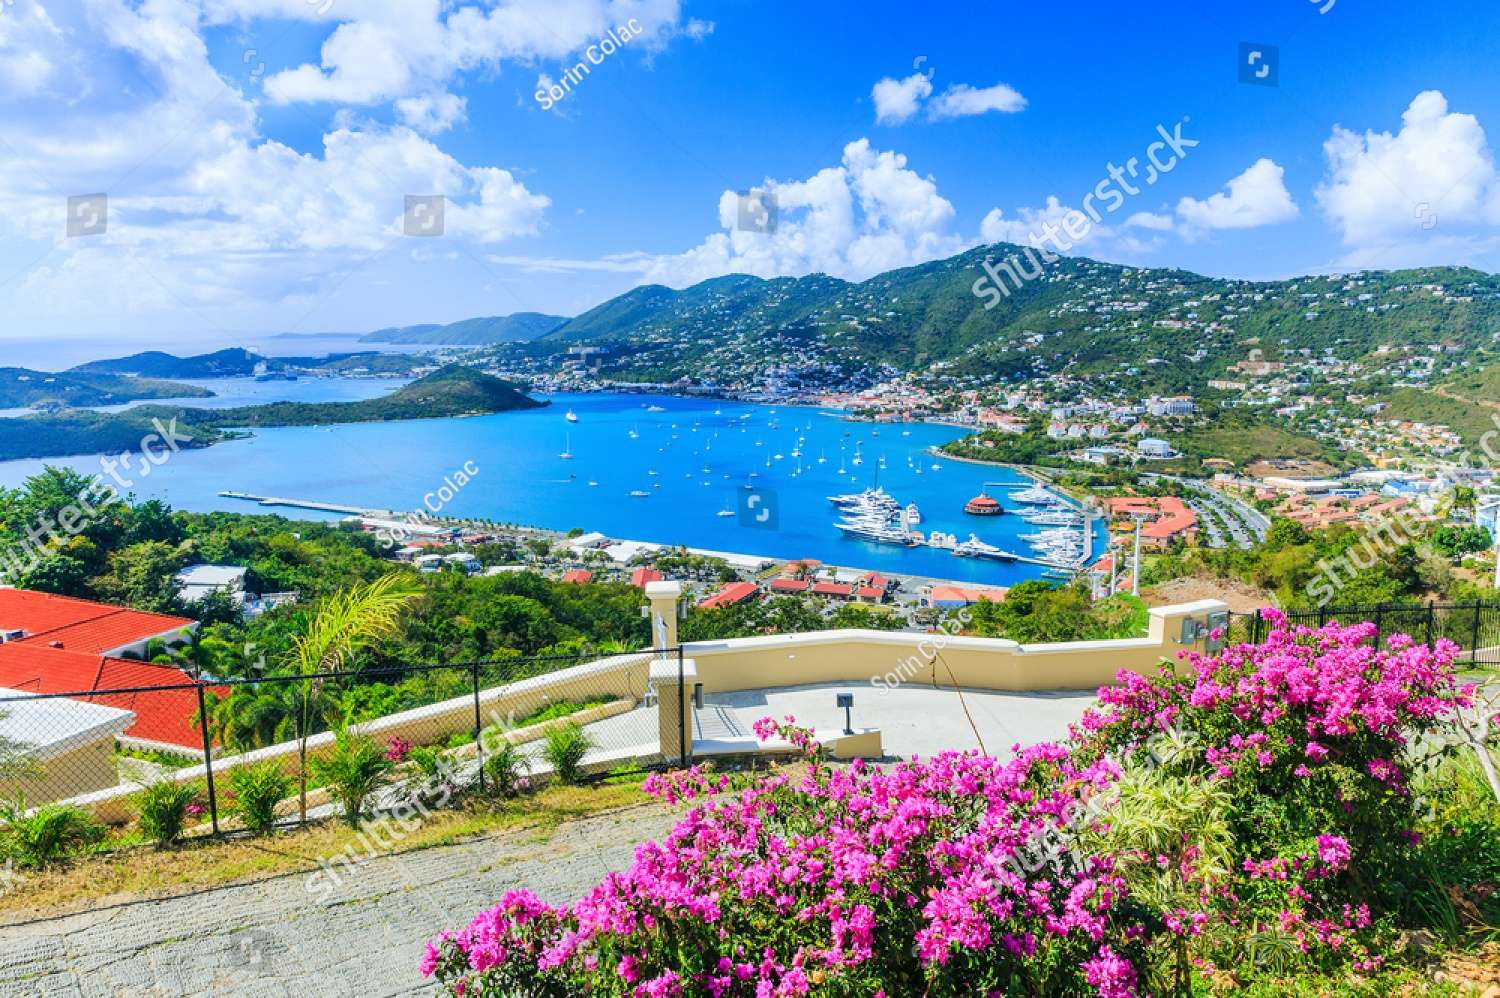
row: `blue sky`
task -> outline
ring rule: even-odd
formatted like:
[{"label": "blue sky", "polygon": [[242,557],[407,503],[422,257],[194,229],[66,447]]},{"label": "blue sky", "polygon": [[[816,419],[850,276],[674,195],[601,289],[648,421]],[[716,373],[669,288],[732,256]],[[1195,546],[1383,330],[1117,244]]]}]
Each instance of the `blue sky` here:
[{"label": "blue sky", "polygon": [[[1500,128],[1494,49],[1500,38],[1500,11],[1493,3],[1269,0],[1252,5],[1160,4],[808,4],[599,0],[17,0],[0,11],[0,303],[9,316],[0,340],[56,336],[228,340],[241,333],[359,330],[529,309],[574,314],[641,282],[683,285],[722,273],[799,274],[823,270],[852,280],[1003,238],[1022,243],[1075,211],[1115,165],[1143,159],[1160,126],[1198,142],[1166,173],[1068,240],[1073,252],[1121,262],[1252,278],[1437,262],[1500,269],[1500,183],[1486,129]],[[534,98],[608,33],[640,28],[549,109]],[[406,194],[446,195],[444,234],[423,239],[402,234]],[[735,190],[770,190],[781,208],[774,233],[738,229]],[[1241,42],[1279,48],[1277,87],[1237,82]],[[67,196],[107,193],[105,230],[66,236]]]}]

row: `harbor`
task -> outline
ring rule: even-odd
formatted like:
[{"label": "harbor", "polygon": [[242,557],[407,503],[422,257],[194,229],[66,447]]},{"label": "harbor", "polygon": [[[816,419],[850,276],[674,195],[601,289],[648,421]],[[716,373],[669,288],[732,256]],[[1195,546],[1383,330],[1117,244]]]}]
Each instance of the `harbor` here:
[{"label": "harbor", "polygon": [[[305,519],[400,518],[394,511],[426,510],[423,497],[439,488],[452,469],[470,463],[483,471],[445,504],[435,522],[523,525],[561,535],[575,530],[711,552],[754,552],[770,559],[812,558],[829,565],[992,586],[1069,575],[1102,547],[1087,529],[1025,520],[1036,513],[1008,496],[1038,483],[1011,469],[955,461],[933,452],[961,431],[932,423],[851,423],[839,412],[677,396],[597,392],[553,395],[547,408],[468,418],[264,429],[211,448],[183,451],[130,486],[135,495],[192,511],[260,509]],[[828,496],[857,494],[877,486],[897,498],[902,509],[916,506],[915,543],[887,543],[834,526]],[[97,456],[0,464],[0,483],[17,484],[49,464],[96,474]],[[1000,515],[971,515],[965,504],[986,491],[1005,509]],[[1035,535],[1055,528],[1070,531],[1080,544],[1037,547]],[[751,491],[762,496],[773,517],[745,516],[744,504]],[[298,381],[280,385],[292,397],[308,390]],[[1070,501],[1045,485],[1058,507]]]}]

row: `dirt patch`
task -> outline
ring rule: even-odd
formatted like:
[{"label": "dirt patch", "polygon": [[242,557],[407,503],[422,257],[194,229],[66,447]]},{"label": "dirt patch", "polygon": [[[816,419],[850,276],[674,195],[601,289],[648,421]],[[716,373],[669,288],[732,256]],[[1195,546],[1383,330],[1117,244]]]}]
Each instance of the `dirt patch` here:
[{"label": "dirt patch", "polygon": [[1210,577],[1189,577],[1171,580],[1142,590],[1141,596],[1149,606],[1164,606],[1206,599],[1217,599],[1227,603],[1231,611],[1237,613],[1250,613],[1257,609],[1274,605],[1274,600],[1269,592],[1236,580]]},{"label": "dirt patch", "polygon": [[1301,478],[1323,478],[1337,474],[1337,468],[1324,462],[1306,459],[1255,461],[1245,469],[1250,476],[1261,479],[1268,477]]}]

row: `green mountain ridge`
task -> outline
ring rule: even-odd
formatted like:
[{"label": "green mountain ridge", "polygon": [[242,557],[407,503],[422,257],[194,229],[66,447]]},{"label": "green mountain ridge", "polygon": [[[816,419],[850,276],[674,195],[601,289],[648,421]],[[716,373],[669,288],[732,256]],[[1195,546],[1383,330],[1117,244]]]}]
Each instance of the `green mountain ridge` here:
[{"label": "green mountain ridge", "polygon": [[360,342],[472,346],[531,341],[547,335],[569,321],[566,317],[533,312],[521,312],[504,316],[478,317],[447,324],[424,324],[378,330],[360,337]]},{"label": "green mountain ridge", "polygon": [[558,350],[577,343],[610,344],[617,350],[608,375],[646,379],[686,376],[719,379],[783,364],[820,365],[852,370],[924,370],[941,363],[949,373],[1009,380],[1066,368],[1092,378],[1133,380],[1148,392],[1199,388],[1257,347],[1268,361],[1302,349],[1354,359],[1386,345],[1491,344],[1500,325],[1500,276],[1454,267],[1309,276],[1271,282],[1213,278],[1181,270],[1130,267],[1079,257],[1060,257],[1033,279],[1000,295],[984,265],[1025,253],[1019,245],[997,244],[852,283],[824,275],[769,279],[731,274],[676,291],[656,284],[635,288],[572,319],[534,344]]}]

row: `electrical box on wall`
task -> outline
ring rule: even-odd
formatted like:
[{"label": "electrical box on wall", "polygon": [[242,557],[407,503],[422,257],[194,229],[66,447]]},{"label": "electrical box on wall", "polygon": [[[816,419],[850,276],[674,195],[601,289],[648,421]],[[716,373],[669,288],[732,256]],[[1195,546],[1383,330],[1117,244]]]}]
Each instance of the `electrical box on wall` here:
[{"label": "electrical box on wall", "polygon": [[1230,621],[1230,614],[1226,611],[1217,611],[1210,614],[1208,618],[1208,633],[1206,645],[1206,651],[1211,653],[1219,651],[1226,646]]}]

